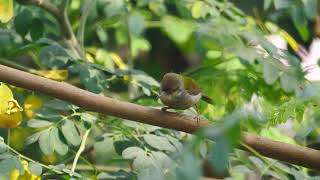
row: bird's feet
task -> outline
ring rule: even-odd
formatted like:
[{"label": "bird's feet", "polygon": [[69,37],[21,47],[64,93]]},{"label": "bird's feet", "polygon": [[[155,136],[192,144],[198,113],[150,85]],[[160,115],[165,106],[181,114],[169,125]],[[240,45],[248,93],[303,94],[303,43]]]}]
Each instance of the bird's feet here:
[{"label": "bird's feet", "polygon": [[200,121],[201,119],[199,115],[198,115],[193,118],[196,120],[198,128],[200,125]]}]

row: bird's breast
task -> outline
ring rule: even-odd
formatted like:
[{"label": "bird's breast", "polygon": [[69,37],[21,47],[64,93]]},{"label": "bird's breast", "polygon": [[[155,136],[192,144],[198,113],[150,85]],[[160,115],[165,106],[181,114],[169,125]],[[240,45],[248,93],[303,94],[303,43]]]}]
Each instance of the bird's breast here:
[{"label": "bird's breast", "polygon": [[200,93],[196,95],[191,95],[184,91],[179,92],[170,94],[164,94],[160,95],[160,99],[162,102],[162,103],[171,108],[176,109],[182,110],[187,109],[195,105],[201,98],[201,93]]}]

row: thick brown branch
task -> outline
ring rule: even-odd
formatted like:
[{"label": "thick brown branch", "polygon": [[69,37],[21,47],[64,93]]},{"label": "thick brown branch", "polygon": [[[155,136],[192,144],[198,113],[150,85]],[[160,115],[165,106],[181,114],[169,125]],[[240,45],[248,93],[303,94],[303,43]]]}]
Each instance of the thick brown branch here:
[{"label": "thick brown branch", "polygon": [[[24,88],[36,91],[70,102],[87,110],[106,114],[121,118],[153,125],[177,130],[189,133],[193,133],[198,127],[197,122],[191,117],[184,116],[176,113],[164,112],[160,110],[117,100],[88,92],[66,83],[62,82],[58,82],[41,77],[15,69],[0,65],[0,81]],[[260,137],[256,135],[248,133],[242,133],[242,142],[264,156],[299,165],[316,170],[320,170],[320,151],[300,146],[283,143]],[[208,125],[208,121],[201,121],[200,126]],[[243,146],[242,148],[246,150]]]}]

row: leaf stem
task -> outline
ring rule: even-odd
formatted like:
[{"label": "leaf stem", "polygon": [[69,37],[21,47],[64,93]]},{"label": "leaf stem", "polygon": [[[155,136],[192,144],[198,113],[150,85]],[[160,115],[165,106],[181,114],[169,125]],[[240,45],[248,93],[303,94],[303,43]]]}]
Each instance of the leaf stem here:
[{"label": "leaf stem", "polygon": [[82,12],[82,16],[80,22],[79,28],[77,33],[77,37],[79,41],[79,45],[82,51],[84,52],[84,37],[85,27],[89,13],[91,9],[95,2],[95,0],[85,0],[83,7],[84,8]]},{"label": "leaf stem", "polygon": [[90,128],[86,130],[81,143],[78,151],[77,152],[75,157],[73,163],[71,170],[71,174],[73,174],[76,168],[77,163],[80,156],[83,151],[84,151],[87,139],[89,134],[91,130],[91,128]]},{"label": "leaf stem", "polygon": [[7,145],[10,146],[10,139],[11,129],[9,128],[7,128]]},{"label": "leaf stem", "polygon": [[11,147],[7,144],[6,143],[7,148],[12,152],[17,155],[21,158],[26,160],[30,162],[32,162],[38,164],[43,167],[54,172],[59,174],[63,174],[63,172],[56,170],[49,166],[36,161],[32,159],[21,154],[17,151]]},{"label": "leaf stem", "polygon": [[7,60],[9,59],[0,58],[0,63],[8,66],[13,67],[20,70],[28,72],[32,72],[30,71],[33,70],[33,69],[23,66],[13,61]]}]

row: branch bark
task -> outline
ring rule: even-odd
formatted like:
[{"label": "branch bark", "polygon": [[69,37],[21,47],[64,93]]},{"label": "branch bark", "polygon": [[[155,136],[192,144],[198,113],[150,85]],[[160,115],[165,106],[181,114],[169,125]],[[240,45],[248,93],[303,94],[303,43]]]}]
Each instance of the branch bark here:
[{"label": "branch bark", "polygon": [[[188,133],[192,133],[196,131],[198,127],[197,123],[194,118],[175,113],[168,112],[164,112],[158,109],[150,108],[126,102],[121,101],[92,93],[78,88],[64,82],[59,82],[41,77],[5,66],[0,65],[0,81],[31,90],[46,94],[72,103],[86,110],[102,113],[129,120],[162,127],[182,131]],[[313,169],[320,170],[320,151],[301,146],[288,144],[272,140],[248,133],[242,133],[242,142],[264,156]],[[208,121],[201,121],[200,126],[208,125]],[[244,146],[240,148],[247,150]]]}]

